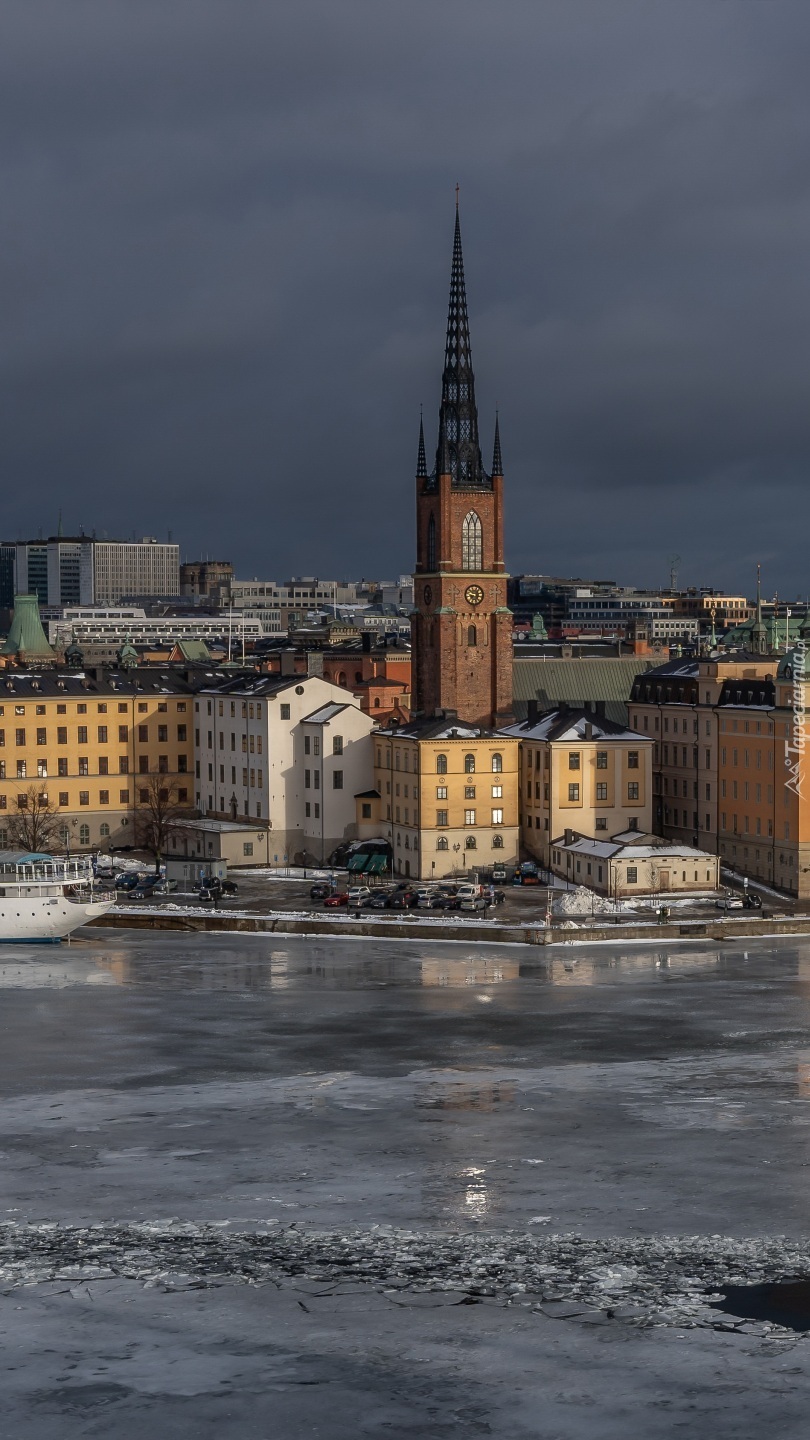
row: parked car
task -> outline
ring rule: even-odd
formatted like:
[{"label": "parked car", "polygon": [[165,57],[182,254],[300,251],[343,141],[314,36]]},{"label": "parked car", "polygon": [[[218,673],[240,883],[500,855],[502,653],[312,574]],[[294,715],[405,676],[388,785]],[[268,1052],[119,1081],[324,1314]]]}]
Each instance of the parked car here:
[{"label": "parked car", "polygon": [[322,900],[333,893],[332,887],[329,882],[315,882],[310,889],[310,898],[314,900]]},{"label": "parked car", "polygon": [[377,910],[387,908],[388,902],[392,892],[386,889],[379,889],[372,892],[365,904],[365,908]]},{"label": "parked car", "polygon": [[746,890],[743,900],[743,904],[745,908],[762,910],[762,900],[758,893]]},{"label": "parked car", "polygon": [[716,907],[725,911],[732,909],[736,909],[743,908],[743,899],[736,895],[731,894],[727,894],[715,900]]},{"label": "parked car", "polygon": [[238,887],[236,883],[226,879],[222,879],[219,883],[219,887],[222,893],[228,895],[234,895],[238,894]]},{"label": "parked car", "polygon": [[416,904],[416,893],[408,889],[398,889],[390,897],[388,903],[388,908],[402,910],[413,908]]},{"label": "parked car", "polygon": [[323,902],[324,908],[335,908],[348,905],[349,897],[347,892],[342,893],[336,892],[327,895]]},{"label": "parked car", "polygon": [[417,908],[429,909],[433,907],[433,901],[437,893],[430,888],[419,888],[416,893],[417,899]]},{"label": "parked car", "polygon": [[354,886],[349,888],[347,899],[348,905],[354,908],[359,908],[364,906],[371,897],[371,889],[367,886]]},{"label": "parked car", "polygon": [[465,911],[482,911],[488,908],[489,902],[488,898],[484,894],[462,895],[459,904],[459,909]]},{"label": "parked car", "polygon": [[201,902],[206,902],[215,903],[219,896],[218,891],[209,886],[200,886],[198,892],[198,896]]},{"label": "parked car", "polygon": [[489,893],[487,897],[489,905],[494,906],[498,906],[505,903],[506,896],[504,891],[495,889],[492,889]]},{"label": "parked car", "polygon": [[159,881],[161,882],[152,888],[151,894],[168,894],[177,891],[177,880],[164,878]]},{"label": "parked car", "polygon": [[140,872],[125,872],[115,876],[114,888],[123,891],[130,891],[135,889],[139,882],[141,877]]}]

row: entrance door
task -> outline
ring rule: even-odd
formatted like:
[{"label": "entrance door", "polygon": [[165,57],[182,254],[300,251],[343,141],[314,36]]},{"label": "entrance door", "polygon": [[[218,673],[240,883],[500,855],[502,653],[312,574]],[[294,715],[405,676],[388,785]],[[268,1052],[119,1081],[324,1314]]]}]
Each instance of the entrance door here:
[{"label": "entrance door", "polygon": [[660,889],[662,892],[669,891],[670,887],[670,873],[667,869],[660,872]]}]

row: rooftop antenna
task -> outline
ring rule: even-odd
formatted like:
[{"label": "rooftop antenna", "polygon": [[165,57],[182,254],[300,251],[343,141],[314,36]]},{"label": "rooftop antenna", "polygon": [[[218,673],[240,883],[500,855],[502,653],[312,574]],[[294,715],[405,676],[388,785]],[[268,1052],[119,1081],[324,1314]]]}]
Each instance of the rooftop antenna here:
[{"label": "rooftop antenna", "polygon": [[677,587],[678,571],[678,566],[682,557],[678,554],[673,554],[669,557],[670,571],[670,588],[673,593]]}]

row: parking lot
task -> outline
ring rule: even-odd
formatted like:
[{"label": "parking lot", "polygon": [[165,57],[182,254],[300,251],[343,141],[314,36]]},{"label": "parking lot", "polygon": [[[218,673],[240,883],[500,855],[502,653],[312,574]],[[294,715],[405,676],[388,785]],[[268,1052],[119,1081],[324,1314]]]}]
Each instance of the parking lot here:
[{"label": "parking lot", "polygon": [[[282,912],[333,914],[347,913],[345,905],[334,910],[324,905],[324,899],[311,897],[312,885],[323,884],[328,872],[317,870],[308,874],[285,877],[269,871],[234,870],[230,878],[237,887],[237,893],[218,895],[214,902],[217,909],[261,915]],[[547,910],[549,888],[545,885],[515,885],[508,882],[495,887],[503,896],[503,902],[482,913],[505,924],[529,924],[543,921]],[[211,900],[203,901],[197,894],[178,890],[166,895],[123,892],[118,903],[212,908]],[[670,912],[679,918],[716,917],[719,912],[714,898],[704,898],[688,903],[681,901]],[[782,900],[763,890],[761,915],[790,914],[806,908],[786,898]],[[654,918],[657,903],[640,896],[638,910],[620,912],[622,918]],[[332,877],[337,893],[346,893],[351,885],[362,882],[362,878],[337,870]],[[421,909],[406,912],[363,908],[363,913],[369,917],[399,913],[440,914],[444,912]],[[371,880],[371,894],[393,890],[392,883]],[[595,918],[606,918],[595,898],[592,912]],[[586,923],[590,915],[586,910],[575,918]],[[564,890],[556,889],[552,896],[564,895]],[[734,892],[739,900],[743,893],[741,889]],[[421,882],[413,882],[414,888],[419,888]],[[735,907],[732,913],[743,913]]]}]

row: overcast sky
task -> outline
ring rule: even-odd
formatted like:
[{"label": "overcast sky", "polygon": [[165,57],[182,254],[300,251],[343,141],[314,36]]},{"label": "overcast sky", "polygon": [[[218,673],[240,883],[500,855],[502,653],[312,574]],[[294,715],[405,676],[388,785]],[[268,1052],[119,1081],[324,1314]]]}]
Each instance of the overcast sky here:
[{"label": "overcast sky", "polygon": [[66,531],[174,536],[185,558],[232,558],[239,576],[390,575],[412,567],[414,475],[420,402],[424,402],[428,449],[435,443],[457,180],[485,465],[490,463],[494,405],[499,404],[507,491],[508,568],[663,584],[676,551],[681,582],[752,590],[759,558],[767,593],[806,594],[810,498],[810,6],[799,0],[276,0],[5,0],[0,64],[2,307],[0,330],[0,534],[8,538],[54,532],[60,506]]}]

